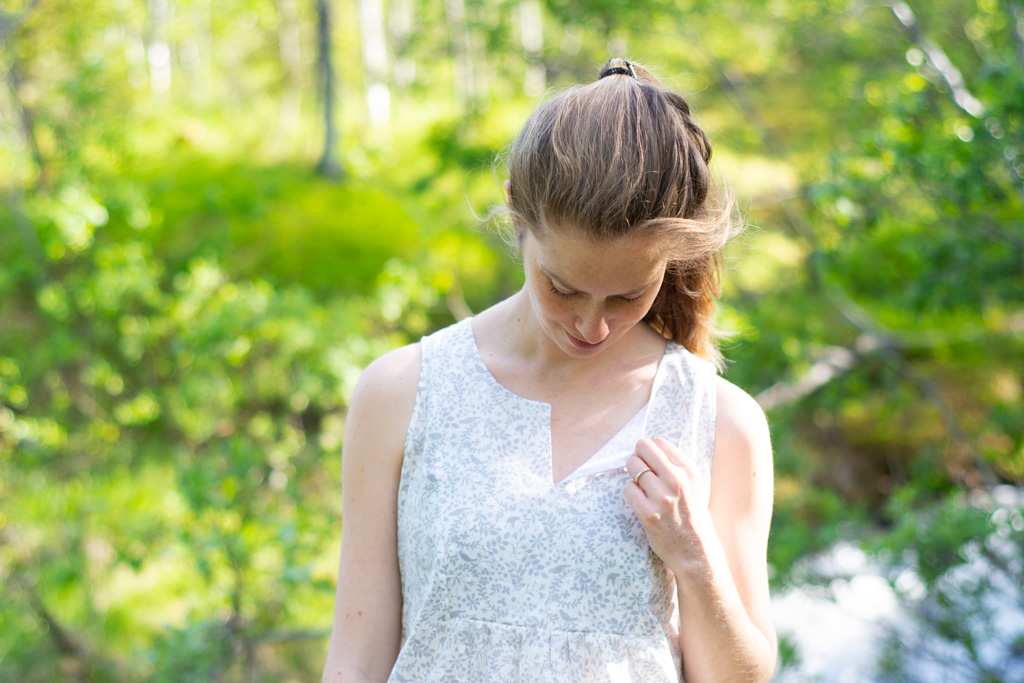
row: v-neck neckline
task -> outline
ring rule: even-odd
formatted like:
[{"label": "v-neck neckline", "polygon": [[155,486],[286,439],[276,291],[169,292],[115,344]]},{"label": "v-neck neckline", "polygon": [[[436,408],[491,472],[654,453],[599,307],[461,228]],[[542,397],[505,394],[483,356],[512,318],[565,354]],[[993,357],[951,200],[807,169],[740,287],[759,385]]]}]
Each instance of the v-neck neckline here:
[{"label": "v-neck neckline", "polygon": [[[500,391],[519,402],[542,408],[546,411],[547,433],[546,474],[548,483],[552,488],[561,486],[574,479],[623,468],[629,455],[621,458],[621,464],[589,471],[588,467],[628,429],[634,428],[638,419],[642,421],[639,431],[641,435],[637,440],[645,433],[649,415],[659,387],[662,381],[662,372],[671,342],[667,341],[658,362],[650,388],[648,399],[638,411],[632,416],[608,439],[567,475],[557,482],[554,481],[552,425],[552,407],[550,403],[521,396],[501,383],[488,368],[479,349],[470,317],[463,321],[467,328],[473,358],[488,381]],[[613,460],[609,457],[612,462],[617,462],[618,458]]]}]

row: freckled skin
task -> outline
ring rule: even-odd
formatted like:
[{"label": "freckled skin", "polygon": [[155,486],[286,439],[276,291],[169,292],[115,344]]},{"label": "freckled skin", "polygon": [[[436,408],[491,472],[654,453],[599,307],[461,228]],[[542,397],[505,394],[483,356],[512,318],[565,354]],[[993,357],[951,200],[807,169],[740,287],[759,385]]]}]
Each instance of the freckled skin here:
[{"label": "freckled skin", "polygon": [[[556,231],[539,238],[527,230],[522,247],[525,281],[524,292],[539,326],[561,352],[575,358],[590,357],[623,337],[643,319],[657,296],[665,273],[666,261],[658,249],[662,242],[656,239],[624,238],[606,243],[600,243]],[[570,336],[584,345],[574,344]]]}]

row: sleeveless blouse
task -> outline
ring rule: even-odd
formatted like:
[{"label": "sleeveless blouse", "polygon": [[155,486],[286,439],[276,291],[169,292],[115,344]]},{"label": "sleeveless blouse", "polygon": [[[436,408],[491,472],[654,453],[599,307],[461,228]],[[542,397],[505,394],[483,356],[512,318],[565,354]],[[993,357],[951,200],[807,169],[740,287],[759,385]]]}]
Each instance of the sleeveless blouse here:
[{"label": "sleeveless blouse", "polygon": [[648,404],[614,438],[564,481],[552,483],[549,405],[515,395],[492,376],[478,352],[469,318],[423,339],[421,369],[415,405],[407,436],[398,497],[398,551],[403,594],[401,647],[389,683],[585,683],[602,681],[655,683],[681,680],[677,596],[673,574],[652,551],[639,521],[622,492],[629,477],[624,465],[640,437],[665,437],[696,462],[708,486],[715,425],[714,367],[669,341],[656,373]]}]

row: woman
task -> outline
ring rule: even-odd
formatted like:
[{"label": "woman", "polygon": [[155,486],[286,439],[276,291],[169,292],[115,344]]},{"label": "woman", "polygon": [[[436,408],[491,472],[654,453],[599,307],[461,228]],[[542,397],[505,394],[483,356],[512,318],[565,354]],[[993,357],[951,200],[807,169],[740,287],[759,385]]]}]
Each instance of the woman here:
[{"label": "woman", "polygon": [[747,394],[714,374],[719,357],[711,325],[721,252],[732,230],[731,204],[712,199],[708,140],[690,118],[688,105],[638,65],[613,59],[594,83],[557,95],[533,113],[510,152],[506,193],[525,272],[524,289],[480,314],[382,357],[367,368],[351,398],[343,454],[343,537],[335,620],[323,681],[525,681],[765,681],[773,673],[777,643],[769,611],[766,553],[772,498],[771,452],[765,415]]}]

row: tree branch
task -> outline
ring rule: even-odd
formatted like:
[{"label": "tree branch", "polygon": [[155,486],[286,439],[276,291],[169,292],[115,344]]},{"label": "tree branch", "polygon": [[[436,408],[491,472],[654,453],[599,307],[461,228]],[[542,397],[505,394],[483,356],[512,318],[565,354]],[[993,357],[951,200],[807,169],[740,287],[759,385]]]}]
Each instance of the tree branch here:
[{"label": "tree branch", "polygon": [[[861,334],[852,347],[827,346],[808,370],[792,381],[780,381],[758,394],[755,399],[765,411],[796,402],[829,383],[854,367],[868,356],[876,353],[885,358],[887,354],[892,354],[888,359],[901,368],[905,364],[910,367],[898,352],[907,350],[924,349],[960,343],[977,343],[996,336],[1024,333],[1024,313],[1010,318],[998,328],[976,326],[949,331],[932,330],[921,332],[908,332],[888,330],[881,334]],[[920,388],[934,399],[938,389],[926,376]],[[942,400],[944,416],[951,417],[952,412]],[[951,426],[951,431],[959,429],[959,425]],[[920,383],[908,377],[909,382]],[[899,369],[901,375],[907,375]]]},{"label": "tree branch", "polygon": [[861,359],[860,355],[844,347],[829,346],[825,350],[822,358],[816,362],[802,375],[791,382],[779,382],[758,394],[755,399],[764,411],[768,411],[783,405],[791,404],[814,392],[851,368]]},{"label": "tree branch", "polygon": [[278,643],[296,642],[310,640],[320,640],[330,636],[330,629],[322,629],[320,630],[293,630],[271,631],[256,635],[252,637],[253,642],[259,645]]},{"label": "tree branch", "polygon": [[985,113],[985,107],[969,91],[960,71],[956,67],[942,48],[921,30],[913,10],[903,0],[888,3],[890,8],[903,26],[910,39],[923,53],[929,65],[937,71],[950,89],[955,103],[966,113],[975,118],[981,118]]},{"label": "tree branch", "polygon": [[74,634],[52,613],[34,587],[31,580],[19,571],[10,577],[10,585],[20,591],[36,616],[46,624],[48,637],[61,658],[66,658],[72,664],[65,673],[66,680],[83,682],[96,680],[102,673],[106,678],[113,674],[114,680],[131,680],[136,677],[124,661],[111,658],[98,651],[94,652],[83,639]]},{"label": "tree branch", "polygon": [[[808,242],[810,253],[806,261],[810,280],[829,304],[860,334],[857,344],[866,348],[853,350],[831,347],[825,358],[816,362],[806,374],[789,385],[775,385],[757,398],[775,407],[807,395],[843,373],[855,364],[858,352],[862,355],[870,350],[876,350],[889,365],[914,386],[935,406],[950,435],[969,456],[974,467],[985,483],[997,483],[999,479],[973,446],[952,410],[932,380],[915,368],[896,350],[900,348],[899,340],[821,271],[822,253],[813,229],[803,216],[786,205],[777,182],[772,179],[784,215],[792,230]],[[780,149],[756,106],[751,101],[737,80],[714,54],[705,49],[703,53],[711,69],[718,74],[721,86],[739,112],[758,132],[765,146],[772,154],[781,157]],[[808,206],[814,206],[806,187],[801,186],[800,199]],[[894,3],[906,8],[905,16],[914,17],[903,2]],[[691,36],[691,45],[701,45],[701,41]]]},{"label": "tree branch", "polygon": [[26,580],[18,579],[19,586],[25,593],[29,603],[38,616],[47,626],[47,630],[52,641],[58,652],[63,656],[68,656],[76,658],[86,658],[86,648],[78,642],[53,614],[49,610],[33,587]]},{"label": "tree branch", "polygon": [[[943,49],[922,30],[913,11],[907,3],[902,0],[888,0],[888,5],[903,27],[911,42],[924,54],[927,64],[937,71],[950,90],[954,103],[963,111],[975,119],[981,119],[986,113],[986,107],[970,93],[960,71],[956,67]],[[1017,26],[1018,31],[1023,30],[1020,20],[1022,12],[1014,5],[1013,10],[1018,19]],[[1022,177],[1011,162],[1009,168],[1011,177]],[[985,129],[989,135],[998,140],[993,132],[995,127],[986,124]],[[1024,183],[1016,189],[1024,199]],[[1003,154],[1005,163],[1014,157]],[[1002,142],[1004,153],[1007,149],[1007,142]]]},{"label": "tree branch", "polygon": [[1009,4],[1009,9],[1013,23],[1015,43],[1017,48],[1017,53],[1022,65],[1024,65],[1024,6],[1019,2],[1011,1]]}]

